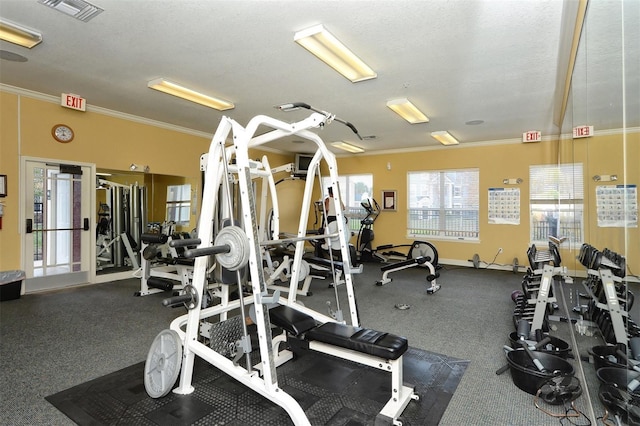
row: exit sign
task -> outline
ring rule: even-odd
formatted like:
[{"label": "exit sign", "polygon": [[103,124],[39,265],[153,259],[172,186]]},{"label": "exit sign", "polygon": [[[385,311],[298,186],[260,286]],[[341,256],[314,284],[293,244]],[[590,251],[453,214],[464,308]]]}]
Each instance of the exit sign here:
[{"label": "exit sign", "polygon": [[541,142],[542,139],[540,131],[528,131],[522,134],[522,142]]},{"label": "exit sign", "polygon": [[61,98],[61,105],[65,107],[77,110],[84,111],[86,110],[86,100],[78,95],[72,94],[68,94],[62,93]]},{"label": "exit sign", "polygon": [[573,138],[579,138],[590,137],[594,135],[594,127],[592,126],[579,126],[573,128]]}]

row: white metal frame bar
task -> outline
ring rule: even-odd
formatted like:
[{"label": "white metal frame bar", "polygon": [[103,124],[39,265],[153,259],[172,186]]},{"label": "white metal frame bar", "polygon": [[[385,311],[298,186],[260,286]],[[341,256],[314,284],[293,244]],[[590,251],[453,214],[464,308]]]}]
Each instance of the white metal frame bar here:
[{"label": "white metal frame bar", "polygon": [[361,364],[391,373],[391,394],[389,399],[383,408],[380,413],[396,422],[398,418],[412,399],[419,399],[412,387],[405,386],[403,382],[403,355],[395,360],[389,360],[344,348],[339,347],[316,341],[309,341],[309,349],[326,354],[334,356]]},{"label": "white metal frame bar", "polygon": [[[200,357],[285,409],[296,425],[308,425],[309,421],[299,404],[278,386],[275,357],[266,302],[269,301],[262,265],[262,257],[256,219],[255,202],[251,188],[252,171],[256,169],[254,161],[249,159],[248,150],[282,137],[294,134],[314,142],[318,148],[309,169],[316,170],[322,158],[327,162],[332,184],[338,186],[337,166],[335,157],[316,134],[307,130],[327,124],[331,118],[319,113],[314,113],[300,122],[290,124],[265,116],[254,117],[245,128],[228,117],[223,117],[213,137],[208,154],[200,159],[205,171],[203,198],[198,227],[199,248],[212,247],[214,214],[218,201],[218,194],[225,170],[231,169],[227,163],[222,167],[224,158],[228,160],[235,154],[236,163],[234,170],[238,175],[244,228],[250,249],[249,264],[250,277],[253,295],[242,300],[254,304],[260,350],[262,378],[255,370],[241,367],[198,341],[200,320],[218,314],[223,318],[228,311],[240,305],[239,301],[226,301],[214,308],[203,309],[199,302],[186,314],[172,322],[171,329],[178,332],[183,342],[183,357],[179,384],[174,393],[187,394],[193,392],[192,380],[195,356]],[[292,265],[289,298],[280,302],[296,304],[296,292],[301,266],[304,241],[296,243],[296,250]],[[202,295],[206,280],[207,257],[196,257],[192,282],[197,294]],[[298,237],[305,237],[307,220],[313,189],[312,183],[307,179],[302,205]],[[345,277],[352,326],[359,325],[351,276],[347,267]],[[302,309],[321,322],[328,322],[330,318],[309,309]],[[338,212],[338,234],[346,233],[342,212]],[[260,125],[275,129],[259,136],[253,137]],[[341,244],[342,259],[349,259],[349,250],[347,244]],[[225,142],[231,132],[233,145],[225,148]],[[269,186],[274,189],[273,178],[266,177]],[[336,202],[341,203],[337,191]]]}]

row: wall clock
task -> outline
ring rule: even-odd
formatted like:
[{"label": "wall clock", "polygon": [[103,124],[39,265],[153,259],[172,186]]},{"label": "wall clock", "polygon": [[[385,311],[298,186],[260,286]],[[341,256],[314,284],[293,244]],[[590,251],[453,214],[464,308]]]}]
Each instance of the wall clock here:
[{"label": "wall clock", "polygon": [[62,143],[67,143],[72,141],[74,137],[74,133],[72,129],[68,126],[63,124],[58,124],[52,127],[52,135],[55,140]]}]

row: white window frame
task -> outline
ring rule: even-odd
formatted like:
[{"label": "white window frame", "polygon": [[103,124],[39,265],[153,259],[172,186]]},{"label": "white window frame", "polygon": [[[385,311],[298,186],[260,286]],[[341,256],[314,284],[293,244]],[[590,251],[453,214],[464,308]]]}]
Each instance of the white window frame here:
[{"label": "white window frame", "polygon": [[[374,199],[373,192],[373,174],[363,173],[361,174],[339,175],[338,180],[341,192],[340,195],[345,207],[345,214],[348,218],[349,230],[354,231],[359,231],[361,224],[361,220],[367,215],[366,210],[360,205],[361,197],[356,200],[356,196],[361,196],[365,193],[360,194],[356,194],[356,184],[368,179],[372,182],[368,187],[368,196]],[[331,186],[331,177],[322,177],[322,185],[324,193],[323,198],[328,195],[328,187]]]},{"label": "white window frame", "polygon": [[[407,173],[407,237],[412,238],[427,238],[432,239],[478,241],[480,237],[479,214],[479,168],[469,168],[467,169],[433,170],[413,171]],[[471,196],[476,200],[469,203],[467,207],[463,207],[464,187],[460,182],[451,182],[447,184],[447,174],[458,172],[475,173],[475,178],[471,186],[475,187],[475,193]],[[412,177],[419,174],[438,176],[438,188],[432,187],[426,191],[415,192],[418,184]],[[418,205],[423,200],[433,197],[432,206]],[[437,223],[437,227],[429,227],[432,223]],[[458,229],[451,228],[457,225]],[[429,180],[427,175],[424,180]]]},{"label": "white window frame", "polygon": [[549,244],[548,236],[565,237],[572,246],[582,244],[584,236],[584,168],[582,163],[565,163],[563,164],[531,165],[529,173],[530,191],[530,239],[532,244]]},{"label": "white window frame", "polygon": [[[172,221],[181,226],[187,226],[190,224],[191,202],[191,184],[183,184],[179,185],[167,185],[166,214],[166,220],[170,222]],[[175,210],[176,214],[172,219],[170,211]]]}]

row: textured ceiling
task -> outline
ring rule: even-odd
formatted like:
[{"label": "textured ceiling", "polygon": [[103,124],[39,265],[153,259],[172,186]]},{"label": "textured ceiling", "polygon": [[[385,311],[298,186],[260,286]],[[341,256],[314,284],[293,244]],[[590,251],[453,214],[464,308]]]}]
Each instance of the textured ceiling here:
[{"label": "textured ceiling", "polygon": [[[559,134],[559,127],[553,123],[562,97],[570,47],[563,33],[572,32],[575,19],[561,0],[292,1],[235,1],[95,0],[91,2],[105,10],[86,24],[40,4],[35,0],[1,0],[0,16],[41,32],[45,41],[30,50],[0,41],[0,49],[26,56],[27,62],[0,61],[0,83],[56,96],[65,93],[76,93],[87,99],[88,104],[213,134],[223,113],[243,125],[256,114],[267,114],[286,121],[295,121],[305,116],[305,111],[285,113],[272,109],[275,104],[300,101],[333,113],[355,125],[361,135],[376,137],[360,142],[348,128],[336,123],[321,131],[324,141],[347,140],[371,151],[439,145],[429,135],[432,131],[447,130],[464,143],[520,138],[525,130],[540,130],[545,137]],[[295,32],[321,22],[378,73],[377,79],[352,84],[292,41]],[[147,82],[160,76],[235,103],[236,108],[222,113],[147,88]],[[410,125],[385,107],[386,100],[407,96],[430,117],[430,123]],[[287,140],[273,146],[288,151],[306,151],[308,146]],[[464,124],[473,120],[484,120],[479,126]],[[592,0],[608,4],[609,0]]]}]

